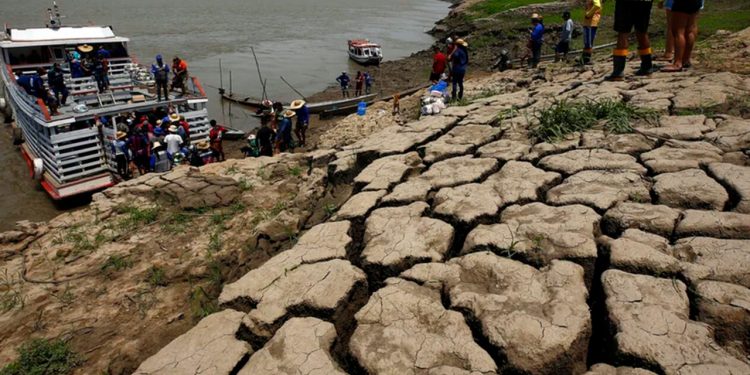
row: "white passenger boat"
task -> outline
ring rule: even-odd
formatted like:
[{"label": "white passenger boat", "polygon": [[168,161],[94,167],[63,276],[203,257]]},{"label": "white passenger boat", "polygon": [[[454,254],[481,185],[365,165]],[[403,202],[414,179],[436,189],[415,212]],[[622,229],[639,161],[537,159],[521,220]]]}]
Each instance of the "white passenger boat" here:
[{"label": "white passenger boat", "polygon": [[383,58],[381,46],[379,44],[373,43],[365,39],[348,40],[348,53],[350,58],[360,64],[365,65],[377,65],[381,62]]},{"label": "white passenger boat", "polygon": [[[188,78],[188,95],[182,96],[170,91],[167,100],[157,101],[153,81],[148,69],[139,65],[137,60],[128,53],[128,39],[115,34],[110,26],[62,26],[56,4],[54,9],[48,9],[50,20],[46,27],[22,29],[6,28],[0,36],[0,62],[2,81],[1,96],[10,108],[24,139],[20,147],[32,174],[53,199],[61,199],[111,186],[118,180],[113,173],[116,169],[111,144],[116,132],[115,126],[125,113],[136,113],[138,117],[168,108],[185,118],[190,126],[190,139],[193,144],[207,139],[209,130],[206,95],[196,77]],[[43,100],[29,94],[17,82],[17,78],[34,74],[38,68],[48,69],[53,63],[59,63],[64,71],[66,85],[70,93],[66,105],[60,106],[57,113],[53,113]],[[82,45],[92,46],[95,54],[100,45],[109,52],[109,89],[100,93],[93,77],[72,78],[70,72],[69,55]],[[107,119],[103,125],[97,127],[97,119]],[[47,88],[47,76],[42,76]]]}]

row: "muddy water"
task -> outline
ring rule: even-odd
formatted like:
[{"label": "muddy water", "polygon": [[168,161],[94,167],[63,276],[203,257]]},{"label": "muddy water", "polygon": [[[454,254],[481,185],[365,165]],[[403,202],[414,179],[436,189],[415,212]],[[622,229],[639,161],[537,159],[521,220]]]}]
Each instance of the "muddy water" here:
[{"label": "muddy water", "polygon": [[[229,88],[229,72],[232,72],[232,87],[235,92],[260,97],[262,90],[251,51],[254,47],[270,97],[287,101],[297,96],[280,80],[281,75],[306,96],[335,84],[335,79],[341,71],[355,72],[361,68],[346,58],[346,43],[348,39],[364,37],[382,43],[386,60],[397,59],[429,46],[434,40],[425,33],[438,20],[447,14],[449,2],[437,0],[186,0],[178,1],[148,0],[104,1],[98,0],[59,0],[67,25],[99,24],[112,25],[116,33],[131,38],[131,51],[143,63],[149,63],[156,53],[169,57],[176,54],[186,59],[192,74],[200,78],[211,99],[209,110],[213,118],[237,128],[248,130],[256,125],[248,113],[236,105],[221,104],[216,89],[221,86],[219,61],[223,68],[223,87]],[[52,218],[59,210],[27,177],[26,167],[12,146],[6,130],[0,133],[0,164],[5,165],[0,170],[0,230],[8,229],[16,220]],[[0,0],[0,20],[12,27],[39,27],[45,20],[44,11],[52,2],[45,0]]]}]

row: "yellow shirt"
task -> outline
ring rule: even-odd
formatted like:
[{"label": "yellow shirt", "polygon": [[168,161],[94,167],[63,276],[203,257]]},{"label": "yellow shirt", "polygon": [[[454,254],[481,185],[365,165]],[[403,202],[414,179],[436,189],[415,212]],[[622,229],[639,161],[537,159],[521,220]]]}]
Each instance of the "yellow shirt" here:
[{"label": "yellow shirt", "polygon": [[583,25],[585,26],[598,27],[600,21],[602,8],[601,4],[601,0],[587,0],[584,16],[584,20]]}]

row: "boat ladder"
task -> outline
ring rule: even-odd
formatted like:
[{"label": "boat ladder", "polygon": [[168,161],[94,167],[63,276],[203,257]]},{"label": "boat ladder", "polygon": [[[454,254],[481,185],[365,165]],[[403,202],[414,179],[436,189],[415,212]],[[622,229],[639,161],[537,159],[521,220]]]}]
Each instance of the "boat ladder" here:
[{"label": "boat ladder", "polygon": [[96,93],[97,99],[98,102],[100,107],[103,107],[105,101],[108,102],[111,100],[111,105],[117,104],[117,102],[115,98],[112,90],[108,90],[108,96],[98,92]]}]

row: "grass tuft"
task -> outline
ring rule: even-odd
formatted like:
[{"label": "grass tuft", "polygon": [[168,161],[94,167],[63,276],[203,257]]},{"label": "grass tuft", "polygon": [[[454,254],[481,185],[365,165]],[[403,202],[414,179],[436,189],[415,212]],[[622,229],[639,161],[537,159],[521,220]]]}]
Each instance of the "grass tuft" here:
[{"label": "grass tuft", "polygon": [[618,134],[630,133],[633,131],[632,122],[638,120],[643,120],[653,123],[658,120],[658,115],[655,111],[639,108],[620,101],[608,100],[584,102],[571,102],[563,100],[535,114],[540,123],[531,129],[531,135],[546,142],[553,142],[563,139],[566,135],[576,132],[584,131],[593,128],[601,123],[603,128],[606,132]]},{"label": "grass tuft", "polygon": [[58,375],[69,374],[75,368],[81,364],[81,360],[79,356],[71,350],[67,342],[60,340],[50,340],[36,338],[25,343],[18,349],[19,357],[13,362],[0,369],[0,375]]},{"label": "grass tuft", "polygon": [[146,281],[153,287],[163,287],[168,285],[168,281],[166,279],[165,273],[163,269],[159,267],[153,266],[149,270],[147,274]]}]

